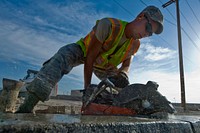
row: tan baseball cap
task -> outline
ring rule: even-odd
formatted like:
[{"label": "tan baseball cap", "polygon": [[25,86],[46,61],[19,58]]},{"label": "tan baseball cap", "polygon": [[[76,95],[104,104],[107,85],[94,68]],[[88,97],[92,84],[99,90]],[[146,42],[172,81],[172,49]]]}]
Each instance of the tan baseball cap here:
[{"label": "tan baseball cap", "polygon": [[163,30],[163,16],[160,10],[158,10],[160,9],[154,6],[149,6],[145,8],[141,13],[143,13],[147,15],[148,15],[149,18],[158,23],[158,28],[156,32],[154,33],[156,34],[160,34]]}]

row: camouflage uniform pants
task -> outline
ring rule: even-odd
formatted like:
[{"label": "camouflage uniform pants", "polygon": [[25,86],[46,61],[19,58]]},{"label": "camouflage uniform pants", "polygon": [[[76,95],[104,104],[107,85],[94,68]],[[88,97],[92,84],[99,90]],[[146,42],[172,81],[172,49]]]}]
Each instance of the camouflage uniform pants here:
[{"label": "camouflage uniform pants", "polygon": [[52,86],[53,88],[62,77],[65,74],[69,73],[72,69],[74,67],[78,65],[83,64],[84,60],[84,54],[81,48],[78,44],[72,43],[74,44],[69,44],[62,47],[61,47],[55,55],[44,63],[37,76],[33,81],[27,88],[28,91],[34,93],[41,101],[45,101],[49,96],[51,92]]}]

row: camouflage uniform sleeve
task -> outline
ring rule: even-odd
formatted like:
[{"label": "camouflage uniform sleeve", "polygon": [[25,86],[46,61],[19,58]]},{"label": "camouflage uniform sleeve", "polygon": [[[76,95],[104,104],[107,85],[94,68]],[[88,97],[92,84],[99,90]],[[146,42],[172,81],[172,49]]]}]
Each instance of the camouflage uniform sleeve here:
[{"label": "camouflage uniform sleeve", "polygon": [[93,29],[95,31],[95,35],[100,42],[103,43],[107,38],[108,37],[111,30],[111,22],[106,18],[102,18],[104,19],[99,20],[96,25]]}]

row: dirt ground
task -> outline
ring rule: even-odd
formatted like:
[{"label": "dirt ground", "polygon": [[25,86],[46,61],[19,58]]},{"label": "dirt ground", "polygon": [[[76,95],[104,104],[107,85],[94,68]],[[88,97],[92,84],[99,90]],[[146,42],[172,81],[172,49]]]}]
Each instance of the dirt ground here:
[{"label": "dirt ground", "polygon": [[[82,103],[81,101],[73,100],[73,97],[72,100],[56,99],[49,99],[48,101],[42,102],[41,101],[35,106],[34,111],[36,113],[40,113],[57,114],[79,114],[81,113],[81,109]],[[22,104],[24,100],[24,98],[18,98],[18,101],[17,99],[15,110],[17,110],[21,103]]]},{"label": "dirt ground", "polygon": [[50,113],[67,114],[79,114],[81,113],[81,109],[82,103],[81,101],[63,100],[55,99],[51,99],[45,102],[39,102],[35,108],[35,112],[46,113]]}]

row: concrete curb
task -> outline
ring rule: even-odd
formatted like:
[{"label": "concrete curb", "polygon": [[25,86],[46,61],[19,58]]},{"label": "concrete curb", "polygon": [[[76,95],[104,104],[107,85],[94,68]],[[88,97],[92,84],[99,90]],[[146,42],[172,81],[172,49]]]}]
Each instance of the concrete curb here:
[{"label": "concrete curb", "polygon": [[99,124],[82,124],[78,123],[68,124],[56,124],[58,123],[50,124],[37,124],[15,125],[11,125],[1,126],[0,132],[4,133],[6,132],[10,133],[17,132],[29,133],[38,132],[55,132],[76,133],[118,133],[116,132],[125,133],[123,132],[130,133],[198,133],[200,132],[199,128],[195,128],[200,126],[195,126],[191,127],[191,124],[186,122],[141,122],[139,123],[119,123]]},{"label": "concrete curb", "polygon": [[32,114],[0,114],[0,133],[13,133],[13,132],[17,133],[21,132],[26,133],[33,133],[38,132],[42,133],[53,132],[76,133],[200,133],[200,117],[196,116],[178,116],[174,119],[169,119],[163,120],[143,118],[132,117],[124,116],[91,116],[69,115],[63,115],[59,114],[55,115],[49,114],[43,115],[45,114],[39,114],[35,116]]}]

